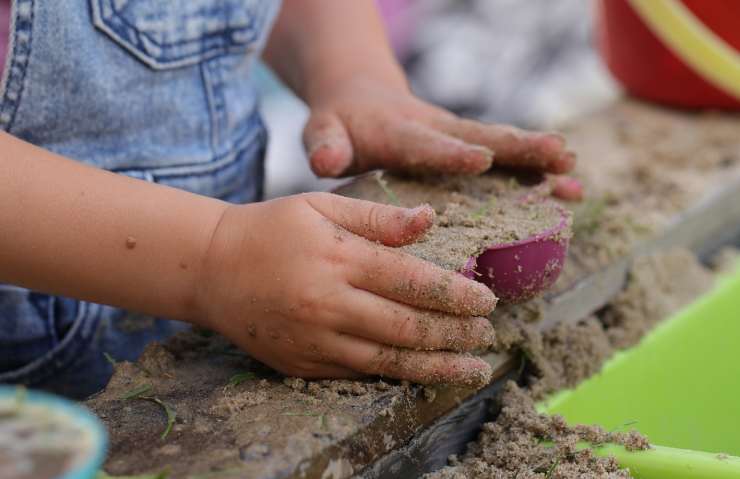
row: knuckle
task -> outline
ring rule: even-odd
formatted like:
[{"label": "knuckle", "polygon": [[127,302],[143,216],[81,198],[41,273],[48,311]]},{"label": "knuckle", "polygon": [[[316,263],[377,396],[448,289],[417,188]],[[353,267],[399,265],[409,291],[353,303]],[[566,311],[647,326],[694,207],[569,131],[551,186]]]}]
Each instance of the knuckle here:
[{"label": "knuckle", "polygon": [[366,215],[366,218],[364,226],[366,231],[370,234],[374,234],[378,232],[381,226],[380,224],[381,222],[382,210],[383,206],[378,204],[371,204],[368,208]]},{"label": "knuckle", "polygon": [[406,298],[415,302],[423,300],[428,296],[429,290],[427,286],[428,280],[433,274],[429,267],[424,264],[414,264],[406,259],[402,264],[404,275],[403,283],[400,288],[401,292]]},{"label": "knuckle", "polygon": [[374,374],[385,375],[391,373],[393,370],[393,365],[397,362],[398,352],[395,348],[385,347],[380,346],[377,353],[365,368],[367,373]]},{"label": "knuckle", "polygon": [[297,311],[302,319],[306,320],[308,322],[314,322],[322,310],[319,297],[311,286],[307,286],[299,291],[297,302]]},{"label": "knuckle", "polygon": [[410,316],[400,317],[396,318],[394,326],[395,332],[395,337],[399,345],[416,345],[419,341],[417,324],[414,318]]},{"label": "knuckle", "polygon": [[312,205],[315,202],[326,203],[331,201],[331,194],[324,192],[308,192],[306,193],[302,193],[296,196],[302,199]]},{"label": "knuckle", "polygon": [[313,282],[299,284],[293,284],[284,293],[286,297],[290,299],[291,305],[290,311],[294,310],[299,313],[306,312],[315,312],[319,307],[323,290],[321,287]]},{"label": "knuckle", "polygon": [[316,114],[311,117],[309,124],[309,128],[313,130],[320,131],[324,131],[329,130],[334,126],[334,121],[332,117],[326,114]]},{"label": "knuckle", "polygon": [[334,300],[344,293],[340,287],[335,290],[329,289],[319,289],[315,286],[306,286],[297,295],[297,299],[295,303],[295,318],[306,325],[312,325],[333,328],[337,326],[342,315],[338,313],[339,308],[338,305],[340,301]]}]

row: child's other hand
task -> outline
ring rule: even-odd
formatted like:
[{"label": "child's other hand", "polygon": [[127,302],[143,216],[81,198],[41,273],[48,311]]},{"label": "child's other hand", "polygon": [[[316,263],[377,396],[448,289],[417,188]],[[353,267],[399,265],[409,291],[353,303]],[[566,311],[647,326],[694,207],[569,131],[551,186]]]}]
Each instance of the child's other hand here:
[{"label": "child's other hand", "polygon": [[215,232],[204,265],[196,297],[203,325],[221,332],[254,357],[285,374],[312,378],[378,375],[424,383],[444,382],[479,385],[490,377],[489,364],[464,352],[488,347],[493,339],[493,329],[485,317],[495,307],[495,297],[485,286],[393,248],[418,240],[432,224],[434,213],[428,205],[411,210],[315,192],[246,206],[229,206]]},{"label": "child's other hand", "polygon": [[[311,99],[312,114],[304,132],[304,141],[313,171],[320,177],[334,177],[359,173],[378,168],[416,172],[479,174],[496,165],[507,167],[530,169],[557,175],[571,171],[575,164],[575,154],[567,150],[564,139],[558,134],[531,132],[504,125],[486,124],[461,118],[418,99],[405,88],[389,87],[380,82],[360,79],[341,83],[341,87]],[[579,199],[582,194],[580,184],[574,180],[559,177],[554,180],[553,193],[565,199]]]}]

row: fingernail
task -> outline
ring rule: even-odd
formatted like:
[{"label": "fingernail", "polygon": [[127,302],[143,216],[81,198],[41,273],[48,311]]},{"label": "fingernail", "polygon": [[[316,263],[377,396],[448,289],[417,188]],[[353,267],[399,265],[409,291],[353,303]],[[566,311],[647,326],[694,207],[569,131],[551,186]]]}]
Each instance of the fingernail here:
[{"label": "fingernail", "polygon": [[424,230],[428,229],[433,224],[436,214],[433,208],[429,204],[424,204],[411,209],[407,209],[406,216],[407,226]]},{"label": "fingernail", "polygon": [[309,148],[307,148],[307,153],[309,157],[321,149],[326,148],[330,148],[330,141],[326,139],[311,144]]},{"label": "fingernail", "polygon": [[567,151],[562,154],[552,161],[551,166],[552,173],[561,174],[570,172],[575,166],[576,160],[576,156],[574,152]]},{"label": "fingernail", "polygon": [[[484,346],[485,348],[489,348],[493,346],[496,339],[496,334],[494,329],[492,325],[491,325],[487,332],[487,334],[485,338]],[[490,326],[490,321],[489,324]]]},{"label": "fingernail", "polygon": [[575,166],[576,162],[576,153],[571,151],[568,151],[564,154],[564,158],[569,168],[571,169]]},{"label": "fingernail", "polygon": [[343,173],[349,166],[351,162],[351,158],[347,158],[343,156],[342,151],[333,148],[338,145],[325,141],[314,146],[309,153],[309,157],[313,166],[324,176],[336,177]]},{"label": "fingernail", "polygon": [[459,376],[459,383],[462,385],[474,388],[480,388],[490,383],[493,374],[491,366],[489,364],[482,360],[473,356],[468,356],[458,360]]},{"label": "fingernail", "polygon": [[407,213],[410,218],[415,218],[423,214],[428,217],[433,218],[435,214],[435,212],[431,206],[427,203],[426,203],[410,209],[407,209]]},{"label": "fingernail", "polygon": [[475,282],[471,282],[470,286],[472,295],[470,307],[472,314],[480,316],[486,316],[492,312],[495,308],[498,300],[496,296],[488,287],[481,283]]},{"label": "fingernail", "polygon": [[566,139],[562,134],[555,132],[551,132],[547,133],[548,137],[553,139],[557,141],[559,148],[564,148],[566,145]]},{"label": "fingernail", "polygon": [[475,150],[481,153],[486,161],[485,160],[483,171],[490,169],[494,161],[495,153],[493,150],[484,146],[476,145]]},{"label": "fingernail", "polygon": [[495,339],[495,332],[493,327],[488,319],[484,317],[477,317],[475,319],[481,322],[482,329],[480,339],[480,348],[486,349],[490,348],[493,344]]}]

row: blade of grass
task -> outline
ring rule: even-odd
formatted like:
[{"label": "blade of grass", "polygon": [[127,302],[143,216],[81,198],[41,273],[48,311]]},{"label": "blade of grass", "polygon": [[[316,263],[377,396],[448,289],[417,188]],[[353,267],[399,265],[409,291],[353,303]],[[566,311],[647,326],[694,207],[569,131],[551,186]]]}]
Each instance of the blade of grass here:
[{"label": "blade of grass", "polygon": [[126,400],[138,398],[143,395],[153,390],[151,384],[143,384],[136,387],[121,395],[119,399]]},{"label": "blade of grass", "polygon": [[374,176],[375,180],[380,187],[384,192],[388,198],[391,203],[396,206],[400,206],[400,201],[396,195],[389,186],[387,182],[383,177],[383,171],[377,171]]},{"label": "blade of grass", "polygon": [[546,472],[545,479],[550,479],[555,469],[558,465],[560,461],[558,457],[553,463]]},{"label": "blade of grass", "polygon": [[117,362],[109,353],[105,352],[103,352],[103,355],[107,362],[114,368]]},{"label": "blade of grass", "polygon": [[129,391],[120,397],[121,400],[127,400],[138,399],[153,402],[161,407],[165,412],[167,419],[167,425],[160,437],[163,441],[168,436],[172,429],[176,418],[176,411],[157,397],[144,395],[151,392],[152,388],[151,384],[143,384]]},{"label": "blade of grass", "polygon": [[572,229],[575,234],[592,234],[599,228],[603,214],[607,206],[607,198],[587,199],[583,204],[580,210],[577,211],[574,218]]},{"label": "blade of grass", "polygon": [[256,375],[251,372],[241,372],[243,373],[238,373],[232,376],[228,381],[227,386],[233,386],[231,387],[237,386],[243,382],[248,380],[255,379]]},{"label": "blade of grass", "polygon": [[173,426],[176,419],[176,411],[168,405],[156,397],[140,397],[139,399],[147,400],[153,402],[161,407],[164,411],[167,417],[167,425],[165,429],[160,436],[161,440],[165,440],[171,431]]},{"label": "blade of grass", "polygon": [[476,219],[474,220],[480,219],[488,212],[494,208],[496,204],[496,196],[491,196],[486,203],[471,214],[471,218]]}]

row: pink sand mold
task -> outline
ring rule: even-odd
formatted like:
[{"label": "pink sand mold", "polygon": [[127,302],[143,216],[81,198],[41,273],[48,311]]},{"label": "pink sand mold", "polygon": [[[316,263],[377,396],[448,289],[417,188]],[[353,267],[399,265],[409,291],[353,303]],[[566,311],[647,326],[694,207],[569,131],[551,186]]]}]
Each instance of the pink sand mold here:
[{"label": "pink sand mold", "polygon": [[492,245],[476,258],[472,256],[461,273],[467,277],[480,281],[490,287],[500,300],[509,303],[521,302],[530,299],[554,284],[561,272],[565,259],[569,243],[569,235],[565,234],[569,223],[569,215],[560,205],[554,205],[561,217],[557,225],[525,239],[507,243]]}]

